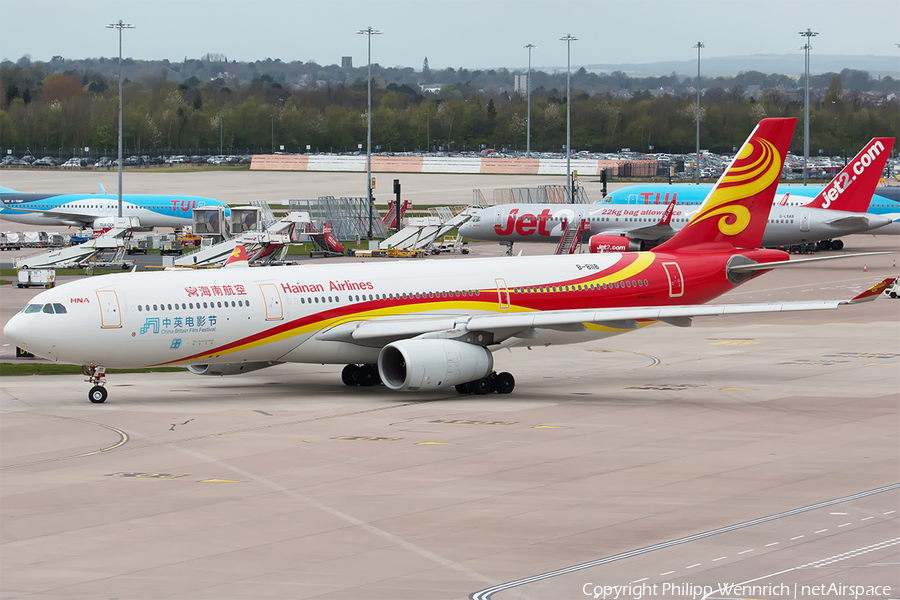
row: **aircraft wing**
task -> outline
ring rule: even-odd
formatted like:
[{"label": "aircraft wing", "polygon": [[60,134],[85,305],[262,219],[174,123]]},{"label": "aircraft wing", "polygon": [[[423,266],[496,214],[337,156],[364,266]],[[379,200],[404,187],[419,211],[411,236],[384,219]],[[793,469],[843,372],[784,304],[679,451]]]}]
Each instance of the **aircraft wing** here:
[{"label": "aircraft wing", "polygon": [[859,214],[848,215],[825,221],[826,224],[841,227],[850,227],[854,228],[867,227],[871,226],[871,221],[867,213],[857,213]]},{"label": "aircraft wing", "polygon": [[632,229],[610,230],[603,231],[604,234],[611,235],[619,235],[626,236],[632,239],[663,242],[669,239],[678,232],[669,225],[650,225],[648,226]]},{"label": "aircraft wing", "polygon": [[[660,321],[679,327],[689,327],[695,317],[836,309],[840,306],[874,299],[894,280],[890,277],[849,300],[802,301],[767,303],[686,305],[659,307],[633,307],[517,312],[482,315],[441,315],[406,318],[388,317],[363,321],[348,322],[324,331],[316,337],[321,340],[342,341],[367,345],[417,337],[457,339],[490,345],[500,343],[510,338],[538,338],[537,329],[573,332],[586,330],[590,325],[625,331],[636,329],[642,326],[639,322]],[[488,338],[478,340],[478,334],[491,334]]]},{"label": "aircraft wing", "polygon": [[64,214],[50,210],[45,210],[31,207],[27,208],[23,208],[3,202],[2,206],[5,210],[25,214],[37,214],[56,219],[68,225],[76,226],[89,225],[93,223],[96,219],[96,215],[91,215],[68,212]]}]

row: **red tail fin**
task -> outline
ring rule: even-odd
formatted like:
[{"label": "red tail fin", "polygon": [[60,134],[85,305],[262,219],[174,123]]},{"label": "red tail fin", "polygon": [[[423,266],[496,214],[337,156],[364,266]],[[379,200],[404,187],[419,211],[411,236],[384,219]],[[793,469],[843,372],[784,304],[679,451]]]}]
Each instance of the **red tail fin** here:
[{"label": "red tail fin", "polygon": [[329,222],[323,226],[323,234],[324,240],[330,250],[340,253],[344,253],[344,248],[340,242],[333,236],[331,223]]},{"label": "red tail fin", "polygon": [[867,211],[895,140],[891,138],[873,138],[820,193],[807,207],[859,212]]},{"label": "red tail fin", "polygon": [[224,268],[244,267],[248,267],[249,265],[248,259],[245,247],[243,245],[237,244],[223,267]]},{"label": "red tail fin", "polygon": [[784,159],[788,150],[796,122],[796,118],[770,118],[761,120],[693,217],[677,234],[654,250],[663,252],[691,248],[696,251],[718,248],[759,248],[773,202],[777,184],[782,172]]},{"label": "red tail fin", "polygon": [[673,214],[676,203],[676,194],[673,194],[672,200],[667,206],[660,220],[657,224],[657,226],[665,226],[669,225]]}]

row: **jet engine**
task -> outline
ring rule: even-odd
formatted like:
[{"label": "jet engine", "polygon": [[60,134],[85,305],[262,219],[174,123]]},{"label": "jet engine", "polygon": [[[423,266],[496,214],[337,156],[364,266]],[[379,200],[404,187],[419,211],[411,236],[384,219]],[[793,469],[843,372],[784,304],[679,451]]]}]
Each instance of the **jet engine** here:
[{"label": "jet engine", "polygon": [[91,227],[95,230],[107,230],[115,227],[115,217],[101,217],[94,220]]},{"label": "jet engine", "polygon": [[644,243],[640,240],[634,240],[624,236],[599,234],[591,236],[589,244],[591,253],[637,251],[644,250]]},{"label": "jet engine", "polygon": [[385,346],[381,351],[377,363],[380,376],[384,385],[393,390],[435,390],[484,378],[493,371],[493,358],[491,352],[484,347],[458,341],[443,339],[408,339],[394,342]]},{"label": "jet engine", "polygon": [[191,365],[187,367],[189,371],[197,375],[218,376],[235,375],[257,370],[280,364],[279,362],[265,361],[267,362],[252,362],[230,363],[217,364]]}]

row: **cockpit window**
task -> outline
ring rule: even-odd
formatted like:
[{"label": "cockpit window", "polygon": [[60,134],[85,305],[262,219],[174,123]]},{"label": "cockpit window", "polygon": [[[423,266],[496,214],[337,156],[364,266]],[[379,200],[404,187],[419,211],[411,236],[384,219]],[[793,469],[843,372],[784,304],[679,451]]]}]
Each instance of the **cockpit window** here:
[{"label": "cockpit window", "polygon": [[46,314],[66,314],[67,310],[64,305],[57,303],[50,303],[46,304],[28,304],[20,311],[27,314],[32,313],[42,312]]}]

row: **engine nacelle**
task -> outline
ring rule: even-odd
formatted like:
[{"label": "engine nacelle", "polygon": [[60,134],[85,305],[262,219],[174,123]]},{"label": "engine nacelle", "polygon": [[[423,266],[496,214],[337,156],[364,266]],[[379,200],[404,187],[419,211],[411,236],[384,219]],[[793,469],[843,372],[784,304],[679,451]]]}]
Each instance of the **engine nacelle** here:
[{"label": "engine nacelle", "polygon": [[108,230],[115,227],[115,217],[99,217],[93,221],[92,226],[93,230]]},{"label": "engine nacelle", "polygon": [[378,361],[379,374],[385,386],[394,390],[435,390],[484,378],[493,371],[493,358],[491,352],[483,347],[463,342],[444,339],[409,339],[395,342],[387,345],[381,350]]},{"label": "engine nacelle", "polygon": [[187,367],[189,371],[197,375],[218,376],[235,375],[257,370],[280,364],[279,362],[268,362],[253,362],[231,363],[217,364],[195,365],[190,365]]},{"label": "engine nacelle", "polygon": [[634,240],[624,236],[598,234],[590,237],[589,245],[591,253],[615,252],[638,251],[643,250],[643,242],[639,240]]}]

